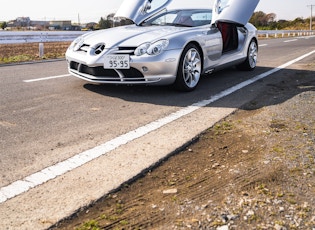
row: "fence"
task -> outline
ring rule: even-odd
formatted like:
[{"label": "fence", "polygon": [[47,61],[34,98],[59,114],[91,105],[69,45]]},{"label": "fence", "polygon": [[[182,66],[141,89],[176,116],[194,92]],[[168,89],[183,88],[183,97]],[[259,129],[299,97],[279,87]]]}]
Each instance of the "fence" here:
[{"label": "fence", "polygon": [[87,32],[85,31],[20,31],[22,32],[14,31],[0,31],[0,44],[14,44],[21,43],[42,42],[52,42],[67,41],[71,41],[75,39],[77,37]]},{"label": "fence", "polygon": [[315,31],[307,30],[259,30],[258,32],[258,36],[261,38],[278,38],[302,36],[311,36],[315,35]]},{"label": "fence", "polygon": [[[0,44],[28,43],[35,42],[50,42],[67,41],[71,41],[83,34],[87,31],[25,31],[21,32],[5,31],[0,31]],[[315,31],[297,30],[259,30],[257,35],[261,38],[283,37],[306,36],[310,36],[315,35]]]}]

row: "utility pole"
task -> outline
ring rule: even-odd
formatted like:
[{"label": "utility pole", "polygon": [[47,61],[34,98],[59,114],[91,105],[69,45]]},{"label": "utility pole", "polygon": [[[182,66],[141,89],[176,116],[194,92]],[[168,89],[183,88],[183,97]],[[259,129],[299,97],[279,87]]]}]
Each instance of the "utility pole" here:
[{"label": "utility pole", "polygon": [[313,14],[312,16],[313,8],[314,6],[315,8],[315,5],[310,5],[306,6],[311,8],[311,12],[310,23],[310,31],[312,31],[312,22]]}]

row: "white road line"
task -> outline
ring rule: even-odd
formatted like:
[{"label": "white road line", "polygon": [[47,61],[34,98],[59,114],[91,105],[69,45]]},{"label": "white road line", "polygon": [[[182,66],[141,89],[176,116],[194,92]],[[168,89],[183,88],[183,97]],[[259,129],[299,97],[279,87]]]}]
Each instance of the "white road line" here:
[{"label": "white road line", "polygon": [[299,39],[291,39],[293,40],[287,40],[283,42],[286,43],[297,41]]},{"label": "white road line", "polygon": [[260,44],[259,47],[269,46],[268,45],[268,44]]},{"label": "white road line", "polygon": [[89,162],[111,151],[136,139],[141,137],[170,123],[201,108],[206,106],[245,87],[255,82],[281,70],[315,53],[315,50],[313,51],[286,63],[276,68],[272,69],[253,78],[238,84],[215,95],[206,100],[200,101],[160,119],[159,119],[113,139],[103,144],[91,149],[78,154],[66,160],[49,167],[48,167],[21,180],[16,181],[4,187],[0,188],[0,204],[31,189],[68,172]]},{"label": "white road line", "polygon": [[71,76],[70,74],[66,74],[64,75],[53,76],[42,78],[33,79],[27,80],[23,80],[23,82],[28,83],[34,82],[41,81],[49,80],[59,78],[67,77]]}]

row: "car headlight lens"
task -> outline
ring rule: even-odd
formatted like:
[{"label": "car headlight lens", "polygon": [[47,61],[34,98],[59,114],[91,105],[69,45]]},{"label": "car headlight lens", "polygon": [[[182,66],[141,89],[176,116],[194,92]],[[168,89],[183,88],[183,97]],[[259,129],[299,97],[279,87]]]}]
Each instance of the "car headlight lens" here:
[{"label": "car headlight lens", "polygon": [[166,49],[169,43],[169,41],[165,39],[161,40],[160,40],[151,44],[152,43],[145,43],[139,46],[135,51],[135,55],[140,56],[145,54],[146,53],[149,55],[157,55],[161,53],[162,51]]},{"label": "car headlight lens", "polygon": [[158,41],[152,44],[151,45],[148,49],[147,52],[149,55],[157,55],[161,53],[168,45],[169,44],[168,40],[162,40]]},{"label": "car headlight lens", "polygon": [[147,51],[150,46],[150,43],[145,43],[143,44],[138,47],[137,48],[135,51],[135,55],[138,56],[144,55]]},{"label": "car headlight lens", "polygon": [[71,43],[71,44],[69,48],[70,49],[75,51],[79,50],[84,41],[83,37],[81,36],[77,38]]}]

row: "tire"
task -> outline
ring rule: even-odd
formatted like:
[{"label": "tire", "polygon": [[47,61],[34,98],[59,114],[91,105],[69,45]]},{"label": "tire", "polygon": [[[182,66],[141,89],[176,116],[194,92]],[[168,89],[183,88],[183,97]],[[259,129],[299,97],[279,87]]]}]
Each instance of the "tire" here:
[{"label": "tire", "polygon": [[194,90],[197,86],[199,82],[201,76],[202,66],[202,61],[200,53],[200,51],[196,45],[192,44],[188,44],[185,48],[181,56],[179,63],[176,79],[174,84],[175,88],[181,91],[189,92]]},{"label": "tire", "polygon": [[252,39],[249,45],[247,53],[247,57],[245,61],[242,63],[236,66],[238,69],[243,70],[251,71],[255,69],[257,64],[258,51],[258,47],[257,42],[253,39]]}]

